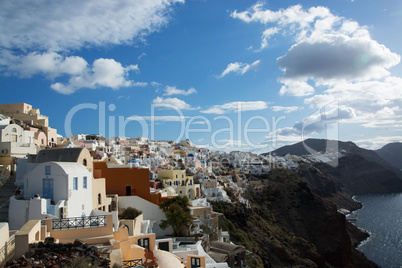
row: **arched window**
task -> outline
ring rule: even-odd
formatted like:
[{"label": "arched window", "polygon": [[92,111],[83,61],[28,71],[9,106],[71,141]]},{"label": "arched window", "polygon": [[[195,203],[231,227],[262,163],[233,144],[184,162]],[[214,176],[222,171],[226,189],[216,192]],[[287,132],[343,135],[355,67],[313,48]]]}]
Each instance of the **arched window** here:
[{"label": "arched window", "polygon": [[99,192],[98,197],[98,203],[100,206],[101,202],[101,195]]},{"label": "arched window", "polygon": [[16,127],[15,129],[14,127],[12,130],[13,133],[16,133],[17,131]]},{"label": "arched window", "polygon": [[86,166],[87,166],[87,160],[85,159],[83,159],[83,165]]}]

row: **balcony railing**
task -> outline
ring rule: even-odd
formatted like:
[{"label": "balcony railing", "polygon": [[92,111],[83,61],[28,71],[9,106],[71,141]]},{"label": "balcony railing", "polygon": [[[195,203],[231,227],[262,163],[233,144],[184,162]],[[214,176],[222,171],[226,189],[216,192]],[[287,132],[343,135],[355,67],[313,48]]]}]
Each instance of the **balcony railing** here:
[{"label": "balcony railing", "polygon": [[135,260],[131,260],[123,261],[123,267],[126,268],[131,267],[135,267],[141,265],[143,265],[142,259],[133,259]]},{"label": "balcony railing", "polygon": [[101,216],[77,217],[75,218],[57,219],[53,219],[52,222],[52,229],[55,230],[75,229],[80,228],[86,228],[101,227],[106,226],[106,214]]}]

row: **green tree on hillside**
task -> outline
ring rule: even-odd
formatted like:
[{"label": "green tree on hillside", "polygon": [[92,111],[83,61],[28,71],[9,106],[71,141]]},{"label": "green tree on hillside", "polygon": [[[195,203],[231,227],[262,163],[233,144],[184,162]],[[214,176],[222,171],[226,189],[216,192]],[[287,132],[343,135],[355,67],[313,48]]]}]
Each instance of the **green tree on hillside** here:
[{"label": "green tree on hillside", "polygon": [[189,233],[190,226],[192,222],[192,217],[190,213],[189,203],[189,199],[185,196],[179,196],[172,198],[167,201],[161,203],[160,207],[164,212],[167,220],[162,220],[160,225],[159,225],[162,229],[166,229],[168,226],[172,227],[176,236],[187,236]]}]

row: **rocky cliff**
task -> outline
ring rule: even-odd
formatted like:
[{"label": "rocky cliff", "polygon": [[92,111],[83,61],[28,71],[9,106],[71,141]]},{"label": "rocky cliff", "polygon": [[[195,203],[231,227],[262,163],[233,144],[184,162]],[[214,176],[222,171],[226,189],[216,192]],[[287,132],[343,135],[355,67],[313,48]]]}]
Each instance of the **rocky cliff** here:
[{"label": "rocky cliff", "polygon": [[249,206],[237,202],[232,204],[222,203],[213,203],[214,210],[223,213],[225,217],[221,219],[222,227],[228,229],[233,240],[244,245],[250,250],[254,252],[262,259],[264,267],[302,266],[307,267],[378,267],[354,248],[354,243],[366,235],[346,221],[344,215],[338,213],[335,204],[313,193],[307,182],[296,173],[283,169],[274,169],[269,176],[260,177],[266,185],[263,194],[248,193]]}]

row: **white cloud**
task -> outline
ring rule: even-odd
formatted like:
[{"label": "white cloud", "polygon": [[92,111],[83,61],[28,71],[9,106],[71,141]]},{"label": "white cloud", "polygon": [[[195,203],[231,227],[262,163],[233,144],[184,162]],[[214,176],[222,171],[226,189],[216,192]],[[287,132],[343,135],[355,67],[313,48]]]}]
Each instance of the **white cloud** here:
[{"label": "white cloud", "polygon": [[148,83],[146,82],[136,82],[132,83],[132,86],[139,87],[144,87],[148,86]]},{"label": "white cloud", "polygon": [[251,64],[246,64],[241,62],[229,63],[225,70],[223,71],[221,75],[218,76],[218,78],[221,78],[232,72],[234,73],[243,75],[244,74],[250,70],[252,69],[256,69],[261,62],[261,60],[257,60]]},{"label": "white cloud", "polygon": [[192,110],[197,109],[199,108],[194,108],[192,107],[184,101],[177,98],[165,98],[157,97],[157,98],[153,100],[152,104],[156,106],[154,107],[173,108],[181,110]]},{"label": "white cloud", "polygon": [[0,53],[0,71],[8,75],[16,75],[27,78],[37,75],[43,75],[48,79],[53,80],[62,76],[67,76],[68,82],[54,81],[50,88],[64,94],[70,94],[81,88],[109,87],[113,89],[131,86],[144,86],[145,82],[134,82],[127,79],[128,71],[138,70],[138,65],[131,65],[124,67],[118,62],[112,59],[96,59],[92,66],[88,66],[87,61],[81,57],[68,55],[73,51],[85,47],[100,47],[110,45],[118,45],[144,41],[146,36],[153,32],[157,31],[169,21],[175,3],[185,1],[179,0],[140,0],[136,1],[124,0],[117,2],[103,0],[73,1],[53,1],[49,2],[39,1],[29,2],[18,0],[14,1],[0,1],[0,45],[3,49]]},{"label": "white cloud", "polygon": [[91,88],[93,89],[101,87],[108,87],[116,90],[122,87],[128,87],[134,85],[138,86],[132,81],[127,79],[128,72],[132,70],[138,70],[138,65],[132,65],[124,67],[118,62],[112,59],[105,59],[101,58],[94,61],[91,69],[87,68],[84,71],[83,69],[81,74],[77,75],[72,75],[67,83],[56,82],[51,85],[52,89],[62,94],[72,94],[77,90],[83,88]]},{"label": "white cloud", "polygon": [[290,50],[283,56],[278,58],[277,63],[280,69],[284,71],[283,78],[298,81],[304,81],[311,79],[323,83],[338,82],[340,79],[350,81],[357,81],[373,79],[379,79],[389,75],[388,69],[400,62],[400,56],[394,53],[391,53],[389,49],[370,39],[354,38],[346,35],[338,34],[330,34],[321,36],[321,40],[313,41],[308,40],[300,42],[292,46]]},{"label": "white cloud", "polygon": [[398,142],[402,142],[402,136],[378,136],[368,139],[364,139],[356,140],[355,143],[360,147],[372,150],[376,150],[381,148],[385,145],[389,143]]},{"label": "white cloud", "polygon": [[271,107],[272,111],[277,112],[281,112],[288,113],[300,110],[302,109],[301,107],[293,106],[288,107],[280,106],[273,106]]},{"label": "white cloud", "polygon": [[[329,9],[324,7],[313,7],[307,10],[298,5],[276,11],[265,10],[262,4],[257,4],[242,12],[234,11],[230,16],[248,22],[259,22],[265,25],[269,24],[274,26],[262,33],[263,47],[265,39],[273,34],[280,33],[294,36],[295,43],[286,54],[277,59],[277,63],[283,74],[279,79],[284,85],[280,90],[280,95],[306,96],[314,93],[314,87],[309,84],[331,86],[341,81],[354,82],[380,79],[390,75],[389,69],[400,62],[400,56],[392,52],[385,46],[372,39],[366,27],[360,26],[357,22],[333,15]],[[308,84],[308,80],[314,81]]]},{"label": "white cloud", "polygon": [[130,43],[143,39],[148,34],[158,30],[168,22],[172,5],[177,2],[185,1],[147,0],[139,0],[135,1],[123,0],[118,2],[105,0],[71,1],[52,1],[48,2],[36,1],[28,3],[22,0],[14,1],[1,1],[0,6],[0,43],[1,47],[8,49],[28,49],[37,48],[55,51],[77,49],[88,45],[101,46],[110,44],[115,45]]},{"label": "white cloud", "polygon": [[280,95],[304,96],[310,95],[314,93],[314,88],[306,82],[304,81],[297,81],[288,79],[284,79],[281,81],[284,85],[281,88],[279,92]]},{"label": "white cloud", "polygon": [[44,75],[52,79],[53,78],[63,75],[79,75],[85,72],[88,64],[85,60],[81,57],[76,56],[64,57],[54,52],[49,52],[41,54],[35,52],[31,52],[25,56],[16,56],[9,54],[5,57],[10,65],[7,70],[8,74],[12,74],[27,78],[34,76],[32,75],[40,74]]},{"label": "white cloud", "polygon": [[358,116],[354,120],[355,123],[360,123],[367,127],[397,127],[401,126],[402,118],[402,79],[392,76],[380,81],[371,81],[351,83],[340,83],[326,90],[321,94],[317,94],[303,101],[313,108],[319,108],[328,103],[335,100],[345,106],[353,108]]},{"label": "white cloud", "polygon": [[139,60],[143,57],[147,55],[144,51],[143,53],[138,56],[137,59],[138,60]]},{"label": "white cloud", "polygon": [[265,30],[262,34],[261,41],[261,45],[260,49],[263,49],[267,47],[268,45],[268,39],[269,39],[275,34],[279,32],[279,28],[275,27],[271,28],[269,28]]},{"label": "white cloud", "polygon": [[162,84],[154,81],[153,81],[151,82],[151,86],[156,87],[162,86],[160,85]]},{"label": "white cloud", "polygon": [[[287,95],[305,97],[304,102],[312,108],[318,109],[335,100],[348,111],[353,112],[347,121],[351,123],[356,123],[369,128],[378,128],[382,127],[395,128],[401,127],[402,117],[402,79],[391,75],[390,68],[400,63],[401,56],[392,52],[386,47],[372,38],[366,26],[360,26],[358,22],[332,14],[327,7],[313,7],[305,10],[299,5],[276,11],[265,9],[262,4],[257,4],[247,10],[240,12],[236,11],[231,14],[232,17],[248,23],[253,22],[259,22],[270,27],[269,29],[275,29],[261,35],[262,40],[271,33],[293,36],[294,43],[286,53],[277,59],[278,67],[284,72],[277,80],[283,84],[279,92],[280,96]],[[282,129],[283,134],[299,133],[297,122],[295,126]],[[320,93],[315,95],[315,88],[320,88]],[[316,130],[321,127],[318,123]]]},{"label": "white cloud", "polygon": [[195,93],[197,93],[197,90],[194,88],[193,87],[187,90],[185,90],[177,89],[176,87],[172,86],[167,86],[163,95],[167,96],[176,95],[184,95],[186,96]]},{"label": "white cloud", "polygon": [[292,127],[287,127],[275,130],[275,135],[284,136],[298,136],[305,137],[311,134],[318,134],[330,128],[332,123],[347,122],[352,122],[353,119],[356,118],[356,113],[352,108],[343,106],[336,107],[328,106],[325,111],[322,112],[319,110],[313,114],[305,118],[301,121],[296,122]]},{"label": "white cloud", "polygon": [[226,103],[222,105],[218,105],[212,106],[212,107],[205,110],[202,110],[201,113],[214,114],[223,114],[231,112],[245,111],[249,111],[262,110],[268,108],[268,106],[266,102],[260,101],[254,101],[244,102],[240,101],[238,102],[234,102]]}]

